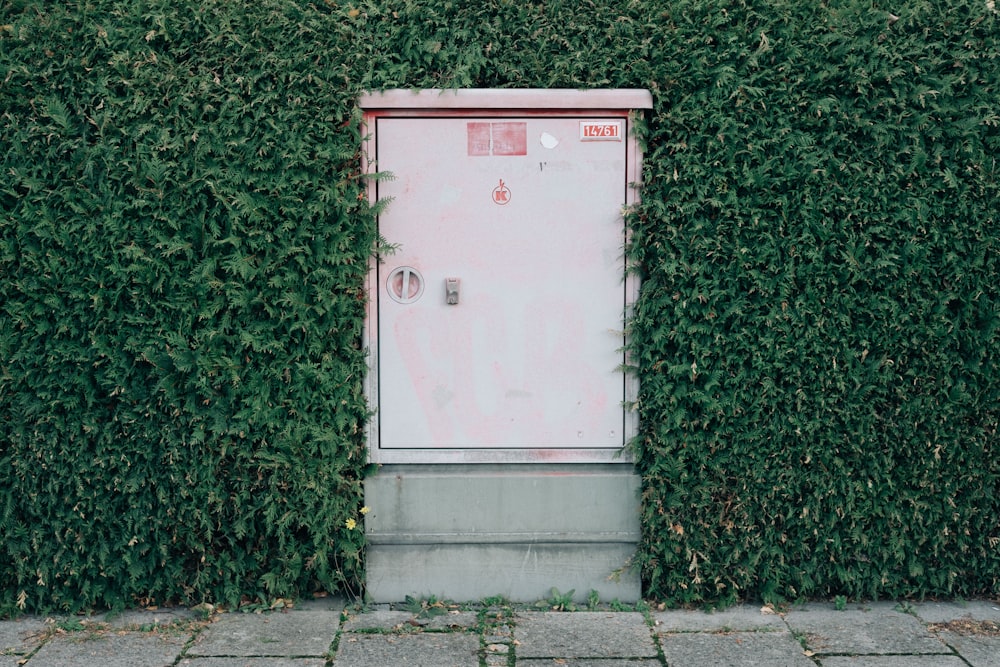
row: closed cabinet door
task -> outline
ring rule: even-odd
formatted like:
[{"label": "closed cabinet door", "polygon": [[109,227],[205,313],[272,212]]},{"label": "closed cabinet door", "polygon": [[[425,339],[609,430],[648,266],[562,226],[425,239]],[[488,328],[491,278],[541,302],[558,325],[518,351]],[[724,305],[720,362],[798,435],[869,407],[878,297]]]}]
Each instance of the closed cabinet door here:
[{"label": "closed cabinet door", "polygon": [[381,450],[497,450],[621,448],[625,437],[624,312],[627,296],[624,275],[622,209],[626,202],[627,116],[585,116],[383,117],[376,120],[377,197],[388,202],[378,221],[380,235],[391,250],[382,253],[375,272],[377,407],[377,440]]}]

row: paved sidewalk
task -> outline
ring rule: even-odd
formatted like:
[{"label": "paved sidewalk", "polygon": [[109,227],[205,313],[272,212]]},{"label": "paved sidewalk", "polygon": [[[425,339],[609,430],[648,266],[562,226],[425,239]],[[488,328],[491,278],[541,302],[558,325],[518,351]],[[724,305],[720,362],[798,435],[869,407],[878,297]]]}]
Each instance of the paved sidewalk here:
[{"label": "paved sidewalk", "polygon": [[1000,601],[852,604],[838,610],[833,604],[808,604],[777,613],[767,607],[741,606],[714,613],[695,611],[535,611],[519,606],[501,606],[471,610],[430,606],[420,615],[384,606],[362,612],[333,599],[309,602],[281,612],[217,614],[206,620],[191,610],[130,611],[115,617],[29,618],[0,622],[0,667],[388,667],[687,667],[691,666],[846,667],[1000,667]]}]

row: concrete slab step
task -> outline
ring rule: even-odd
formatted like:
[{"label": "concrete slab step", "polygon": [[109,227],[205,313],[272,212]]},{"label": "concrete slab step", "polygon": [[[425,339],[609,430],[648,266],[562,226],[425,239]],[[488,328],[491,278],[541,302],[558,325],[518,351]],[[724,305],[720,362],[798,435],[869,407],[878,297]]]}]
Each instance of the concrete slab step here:
[{"label": "concrete slab step", "polygon": [[499,595],[513,601],[530,602],[549,598],[554,587],[563,595],[574,589],[573,601],[584,602],[590,590],[595,590],[603,601],[637,602],[641,594],[638,572],[627,566],[635,551],[635,545],[630,543],[590,544],[556,543],[532,543],[528,544],[439,544],[435,545],[381,544],[369,548],[366,593],[373,602],[394,602],[404,600],[406,596],[438,598],[465,602]]}]

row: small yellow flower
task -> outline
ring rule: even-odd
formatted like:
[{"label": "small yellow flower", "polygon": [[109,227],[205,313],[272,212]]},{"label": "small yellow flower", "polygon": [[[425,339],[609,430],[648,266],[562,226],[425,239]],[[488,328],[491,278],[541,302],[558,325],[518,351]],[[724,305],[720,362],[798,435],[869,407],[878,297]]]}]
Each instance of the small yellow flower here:
[{"label": "small yellow flower", "polygon": [[365,515],[371,510],[368,506],[363,506],[360,510],[360,514]]},{"label": "small yellow flower", "polygon": [[357,524],[354,518],[348,518],[345,523],[347,529],[351,530],[355,529],[355,528]]}]

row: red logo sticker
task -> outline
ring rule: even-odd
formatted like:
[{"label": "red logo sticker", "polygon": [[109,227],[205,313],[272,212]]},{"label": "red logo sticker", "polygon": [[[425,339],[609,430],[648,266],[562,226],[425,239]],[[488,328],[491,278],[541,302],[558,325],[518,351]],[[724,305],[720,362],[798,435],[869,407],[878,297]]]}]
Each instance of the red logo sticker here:
[{"label": "red logo sticker", "polygon": [[502,179],[499,179],[499,185],[492,191],[492,198],[494,202],[499,205],[505,205],[510,202],[511,192]]}]

